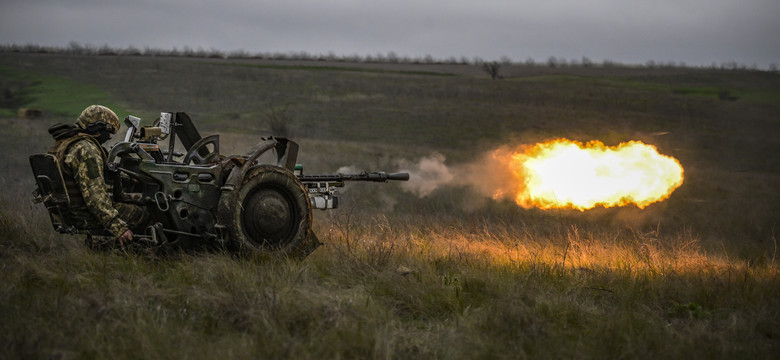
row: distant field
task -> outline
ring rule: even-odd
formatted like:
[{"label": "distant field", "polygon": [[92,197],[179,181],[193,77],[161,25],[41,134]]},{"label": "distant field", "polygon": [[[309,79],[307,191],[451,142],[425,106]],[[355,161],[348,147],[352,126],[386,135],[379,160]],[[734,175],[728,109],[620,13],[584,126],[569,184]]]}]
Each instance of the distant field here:
[{"label": "distant field", "polygon": [[[0,114],[0,129],[7,158],[0,166],[0,262],[3,269],[0,290],[0,353],[4,358],[63,357],[320,358],[773,358],[780,350],[780,276],[778,269],[777,236],[780,226],[780,73],[692,69],[502,66],[503,80],[491,80],[479,67],[465,65],[375,64],[0,53],[0,85],[4,86]],[[610,145],[639,139],[678,159],[685,169],[685,183],[667,200],[643,209],[617,208],[580,211],[523,209],[510,202],[484,198],[465,187],[443,187],[421,199],[395,184],[352,184],[343,193],[341,210],[315,213],[315,229],[326,245],[302,262],[262,258],[236,259],[227,254],[189,254],[167,259],[86,251],[78,238],[54,235],[42,206],[29,204],[32,182],[27,155],[44,151],[51,141],[45,129],[54,122],[74,120],[80,110],[93,102],[112,106],[122,118],[130,113],[151,122],[161,111],[187,111],[205,134],[221,133],[223,153],[245,153],[262,135],[287,135],[301,143],[300,160],[309,172],[333,172],[342,166],[393,171],[437,152],[450,166],[476,161],[485,151],[504,145],[530,144],[559,137],[584,141],[598,139]],[[18,107],[42,108],[43,119],[15,119]]]}]

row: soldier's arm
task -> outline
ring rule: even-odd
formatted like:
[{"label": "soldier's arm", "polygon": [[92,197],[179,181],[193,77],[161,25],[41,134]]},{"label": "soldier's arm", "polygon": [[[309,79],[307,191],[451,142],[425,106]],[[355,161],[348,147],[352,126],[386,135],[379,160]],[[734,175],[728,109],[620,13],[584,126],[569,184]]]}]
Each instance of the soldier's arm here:
[{"label": "soldier's arm", "polygon": [[123,235],[130,228],[119,216],[108,194],[103,176],[103,162],[100,149],[96,145],[86,141],[79,141],[72,145],[65,156],[65,164],[72,170],[75,182],[78,184],[86,205],[89,210],[101,223],[107,229],[116,237]]}]

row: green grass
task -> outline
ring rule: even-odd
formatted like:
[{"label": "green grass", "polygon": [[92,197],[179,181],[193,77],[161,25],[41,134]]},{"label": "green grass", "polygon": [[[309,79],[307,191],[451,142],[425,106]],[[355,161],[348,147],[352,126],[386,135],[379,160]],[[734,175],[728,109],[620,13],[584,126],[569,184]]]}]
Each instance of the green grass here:
[{"label": "green grass", "polygon": [[97,87],[62,77],[40,74],[7,67],[0,67],[0,77],[3,81],[5,91],[9,92],[16,99],[0,109],[0,117],[15,117],[19,107],[42,109],[47,116],[74,118],[78,116],[88,104],[102,104],[120,113],[126,112],[111,99],[109,95]]},{"label": "green grass", "polygon": [[[50,124],[72,116],[27,120],[0,117],[0,133],[7,157],[0,165],[0,285],[0,358],[449,358],[690,358],[695,359],[774,358],[780,349],[780,280],[776,237],[780,215],[780,165],[776,97],[780,77],[772,73],[699,70],[506,68],[508,77],[500,82],[447,69],[457,76],[230,65],[226,62],[133,57],[86,57],[49,54],[0,54],[3,81],[25,79],[60,78],[98,90],[122,108],[149,121],[161,111],[188,111],[204,134],[220,133],[222,154],[243,154],[272,129],[272,119],[286,118],[293,138],[301,144],[299,159],[309,174],[333,172],[349,164],[359,169],[395,171],[435,152],[445,155],[447,166],[468,165],[497,146],[527,144],[553,137],[604,141],[609,144],[639,139],[680,160],[685,170],[685,182],[669,199],[641,210],[629,207],[580,211],[523,209],[508,201],[493,201],[464,186],[443,187],[421,199],[392,184],[350,184],[342,194],[340,210],[315,213],[314,229],[325,245],[301,262],[261,257],[238,258],[225,253],[187,253],[165,258],[135,254],[89,252],[79,238],[55,234],[42,206],[30,204],[32,184],[27,156],[45,150],[52,140],[45,131]],[[720,99],[719,89],[726,89],[738,99]],[[76,99],[78,112],[89,103]]]}]

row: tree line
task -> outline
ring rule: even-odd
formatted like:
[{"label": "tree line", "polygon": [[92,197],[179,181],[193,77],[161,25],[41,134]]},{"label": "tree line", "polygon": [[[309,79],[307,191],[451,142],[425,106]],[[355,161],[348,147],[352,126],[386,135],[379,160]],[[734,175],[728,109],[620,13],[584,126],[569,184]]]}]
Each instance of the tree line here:
[{"label": "tree line", "polygon": [[[529,57],[518,62],[505,55],[497,60],[485,60],[479,57],[459,57],[435,58],[430,55],[419,57],[400,56],[394,52],[360,55],[356,54],[341,55],[330,52],[326,54],[317,54],[304,51],[290,52],[250,52],[242,49],[229,51],[225,51],[213,48],[205,49],[201,47],[195,48],[187,46],[168,49],[149,47],[114,47],[107,45],[99,46],[72,41],[66,46],[45,46],[34,44],[0,44],[0,52],[35,53],[49,53],[104,56],[120,56],[179,57],[229,59],[293,60],[312,61],[325,61],[371,63],[477,65],[494,78],[499,78],[498,72],[502,65],[538,66],[555,68],[576,67],[603,67],[607,68],[620,67],[673,68],[706,68],[726,70],[761,70],[756,64],[748,65],[734,61],[714,62],[707,66],[691,66],[683,62],[650,60],[642,64],[626,64],[607,59],[598,62],[584,56],[579,59],[569,59],[552,56],[542,61]],[[778,64],[772,62],[767,69],[774,72],[780,71]]]}]

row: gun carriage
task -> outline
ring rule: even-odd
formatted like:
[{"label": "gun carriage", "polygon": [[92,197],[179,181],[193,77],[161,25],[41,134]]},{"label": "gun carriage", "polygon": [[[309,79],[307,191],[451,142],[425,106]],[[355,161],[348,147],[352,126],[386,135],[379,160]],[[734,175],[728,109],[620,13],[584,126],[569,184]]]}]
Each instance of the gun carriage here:
[{"label": "gun carriage", "polygon": [[[297,164],[298,144],[290,139],[279,137],[262,138],[253,150],[244,155],[225,156],[220,154],[219,135],[202,137],[186,112],[161,114],[152,126],[140,126],[141,119],[129,115],[124,121],[128,128],[123,140],[112,147],[108,155],[105,174],[114,202],[133,202],[145,206],[154,222],[147,233],[139,236],[162,248],[226,248],[240,251],[259,250],[306,256],[320,244],[311,227],[313,209],[333,209],[338,207],[337,189],[347,181],[386,182],[392,180],[408,181],[408,173],[364,172],[357,174],[304,175],[302,165]],[[55,230],[62,233],[107,236],[105,229],[92,226],[80,226],[69,221],[67,209],[70,201],[66,192],[58,160],[49,154],[37,154],[29,157],[37,183],[36,200],[45,204]],[[187,150],[184,154],[175,152],[177,140]],[[167,139],[167,149],[159,143]]]}]

